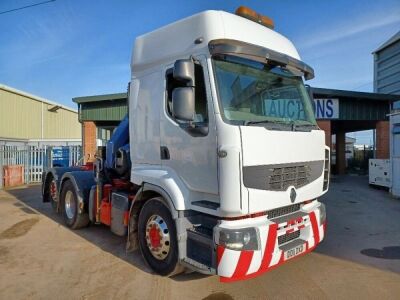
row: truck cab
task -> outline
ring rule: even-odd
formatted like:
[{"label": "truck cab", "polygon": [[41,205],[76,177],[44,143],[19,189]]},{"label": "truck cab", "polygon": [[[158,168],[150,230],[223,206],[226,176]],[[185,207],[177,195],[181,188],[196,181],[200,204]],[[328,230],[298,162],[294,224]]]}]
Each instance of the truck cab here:
[{"label": "truck cab", "polygon": [[[303,252],[315,246],[324,236],[325,208],[317,199],[328,190],[329,149],[325,147],[324,133],[316,124],[311,101],[302,79],[313,78],[313,70],[301,60],[293,44],[286,38],[264,25],[244,17],[220,11],[206,11],[139,37],[135,41],[131,64],[132,74],[129,97],[131,156],[131,181],[136,185],[150,184],[161,188],[170,198],[170,208],[179,212],[194,212],[217,218],[213,229],[213,242],[217,245],[216,272],[226,280],[245,277],[279,263],[286,247],[285,239],[292,242],[291,247],[303,243],[296,251]],[[253,258],[245,260],[248,267],[236,272],[245,256]],[[267,265],[264,259],[268,251],[273,253]],[[247,247],[239,237],[250,238]],[[181,253],[181,260],[188,259]]]},{"label": "truck cab", "polygon": [[[129,182],[122,184],[115,172],[107,190],[91,187],[88,201],[83,200],[82,213],[93,212],[93,207],[101,221],[102,198],[108,196],[111,216],[107,223],[124,218],[129,250],[139,247],[146,261],[155,272],[164,275],[175,274],[179,268],[183,267],[207,274],[217,274],[225,282],[254,277],[291,259],[314,249],[324,238],[326,219],[325,206],[317,200],[329,189],[329,149],[325,145],[324,132],[317,127],[311,100],[303,81],[314,77],[313,69],[303,62],[293,44],[285,37],[273,30],[273,21],[243,6],[234,14],[221,11],[206,11],[176,22],[136,38],[131,59],[131,79],[128,92],[129,120],[124,122],[129,128],[129,147],[121,148],[120,153],[129,153],[129,175],[123,178]],[[93,200],[100,195],[101,200],[93,206]],[[113,206],[118,213],[113,217]],[[62,190],[62,184],[55,185]],[[117,229],[113,232],[125,232]]]}]

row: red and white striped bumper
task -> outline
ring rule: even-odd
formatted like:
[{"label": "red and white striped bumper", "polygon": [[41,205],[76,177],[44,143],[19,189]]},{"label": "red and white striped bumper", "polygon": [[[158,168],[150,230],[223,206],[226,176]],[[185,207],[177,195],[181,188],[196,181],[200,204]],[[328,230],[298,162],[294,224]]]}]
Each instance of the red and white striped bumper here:
[{"label": "red and white striped bumper", "polygon": [[[317,207],[303,215],[279,224],[272,222],[265,217],[260,217],[251,221],[255,224],[246,224],[246,226],[250,226],[258,228],[259,234],[260,246],[260,250],[246,250],[240,251],[228,249],[220,245],[217,245],[217,272],[222,282],[227,282],[252,278],[280,265],[289,259],[285,259],[284,251],[278,243],[278,237],[285,234],[300,230],[300,239],[304,241],[304,251],[300,255],[310,252],[321,242],[324,237],[326,226],[326,222],[320,225],[320,209]],[[241,219],[239,224],[232,221],[225,225],[230,226],[245,225]]]}]

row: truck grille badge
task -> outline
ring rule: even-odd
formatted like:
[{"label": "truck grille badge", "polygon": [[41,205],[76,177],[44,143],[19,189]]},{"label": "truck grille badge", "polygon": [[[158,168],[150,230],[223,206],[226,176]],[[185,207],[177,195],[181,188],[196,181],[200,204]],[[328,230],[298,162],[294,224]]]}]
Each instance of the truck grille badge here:
[{"label": "truck grille badge", "polygon": [[296,199],[297,195],[295,190],[293,187],[290,192],[290,199],[292,203],[294,203]]}]

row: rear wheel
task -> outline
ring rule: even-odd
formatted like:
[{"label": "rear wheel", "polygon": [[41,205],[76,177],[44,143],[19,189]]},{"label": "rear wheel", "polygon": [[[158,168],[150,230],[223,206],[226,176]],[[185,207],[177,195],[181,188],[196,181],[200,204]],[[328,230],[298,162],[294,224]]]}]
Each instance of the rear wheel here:
[{"label": "rear wheel", "polygon": [[79,214],[79,206],[77,194],[74,186],[70,180],[69,180],[64,183],[61,194],[61,207],[65,223],[69,227],[73,229],[78,229],[87,226],[89,223],[88,213]]},{"label": "rear wheel", "polygon": [[178,246],[176,234],[176,227],[169,210],[162,200],[162,198],[154,198],[147,201],[144,205],[139,215],[138,226],[138,236],[140,249],[143,256],[148,265],[157,273],[164,276],[177,274],[181,269],[178,263]]},{"label": "rear wheel", "polygon": [[55,179],[54,178],[50,181],[49,188],[49,196],[51,204],[52,207],[55,212],[58,212],[58,206],[57,191],[57,187]]}]

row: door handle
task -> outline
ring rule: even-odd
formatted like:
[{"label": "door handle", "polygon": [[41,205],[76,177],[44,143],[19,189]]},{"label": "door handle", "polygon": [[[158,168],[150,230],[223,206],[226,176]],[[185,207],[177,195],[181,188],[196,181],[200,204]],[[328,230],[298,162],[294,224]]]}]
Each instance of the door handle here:
[{"label": "door handle", "polygon": [[168,147],[164,146],[161,146],[160,149],[160,156],[161,160],[168,160],[170,159],[170,155]]}]

